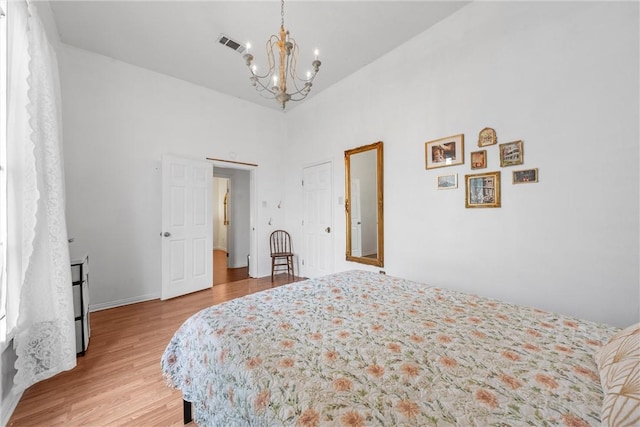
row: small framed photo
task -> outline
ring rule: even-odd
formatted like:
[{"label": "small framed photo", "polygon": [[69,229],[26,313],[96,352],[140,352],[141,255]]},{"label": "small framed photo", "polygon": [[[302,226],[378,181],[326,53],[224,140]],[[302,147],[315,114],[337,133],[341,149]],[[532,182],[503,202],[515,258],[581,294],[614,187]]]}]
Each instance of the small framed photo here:
[{"label": "small framed photo", "polygon": [[478,141],[478,146],[481,147],[497,144],[497,138],[495,130],[487,127],[481,130],[479,134]]},{"label": "small framed photo", "polygon": [[457,174],[451,174],[449,175],[442,175],[437,177],[437,186],[438,190],[442,190],[453,189],[458,188]]},{"label": "small framed photo", "polygon": [[500,166],[503,167],[523,164],[523,141],[519,140],[521,141],[517,141],[501,144],[499,145],[500,157]]},{"label": "small framed photo", "polygon": [[538,183],[538,168],[522,170],[517,171],[513,171],[513,184],[534,183]]},{"label": "small framed photo", "polygon": [[487,167],[486,160],[486,150],[483,150],[479,151],[471,152],[471,169],[482,169]]},{"label": "small framed photo", "polygon": [[459,165],[464,163],[464,135],[462,134],[452,136],[431,141],[425,142],[425,159],[426,169],[431,169],[441,167]]},{"label": "small framed photo", "polygon": [[466,175],[465,174],[466,188],[465,208],[497,208],[501,206],[500,187],[500,179],[501,175],[500,171]]}]

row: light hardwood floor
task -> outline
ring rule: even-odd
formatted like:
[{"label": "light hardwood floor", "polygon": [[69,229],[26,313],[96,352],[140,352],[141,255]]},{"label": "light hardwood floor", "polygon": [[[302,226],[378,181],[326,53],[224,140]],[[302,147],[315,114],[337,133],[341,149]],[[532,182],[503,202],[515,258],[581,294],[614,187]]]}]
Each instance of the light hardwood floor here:
[{"label": "light hardwood floor", "polygon": [[175,331],[189,316],[206,307],[259,291],[301,279],[288,279],[286,274],[277,275],[273,284],[270,278],[250,279],[213,286],[213,288],[166,301],[156,300],[90,313],[91,337],[85,357],[78,357],[78,364],[74,369],[34,385],[25,392],[9,422],[10,426],[182,426],[182,394],[165,386],[160,367],[161,355]]},{"label": "light hardwood floor", "polygon": [[234,282],[238,280],[246,279],[248,276],[248,267],[232,268],[227,268],[227,252],[219,250],[213,250],[213,269],[214,273],[213,278],[213,284],[216,285],[226,283]]}]

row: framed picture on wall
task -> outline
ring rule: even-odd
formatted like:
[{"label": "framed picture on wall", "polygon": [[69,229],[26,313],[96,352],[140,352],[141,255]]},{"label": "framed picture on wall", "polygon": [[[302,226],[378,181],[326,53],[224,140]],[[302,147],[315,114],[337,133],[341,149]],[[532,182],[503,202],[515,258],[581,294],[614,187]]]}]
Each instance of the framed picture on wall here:
[{"label": "framed picture on wall", "polygon": [[459,165],[464,163],[464,135],[462,134],[452,136],[431,141],[425,142],[425,164],[427,169],[449,166]]},{"label": "framed picture on wall", "polygon": [[466,175],[465,174],[466,189],[465,208],[497,208],[501,206],[500,187],[500,171]]},{"label": "framed picture on wall", "polygon": [[497,144],[497,138],[495,130],[487,127],[481,130],[479,134],[478,141],[478,146],[481,147]]},{"label": "framed picture on wall", "polygon": [[513,171],[513,184],[532,183],[538,183],[538,168],[533,169],[521,170],[517,171]]},{"label": "framed picture on wall", "polygon": [[458,188],[457,174],[452,174],[448,175],[442,175],[437,177],[437,189],[442,190],[453,189]]},{"label": "framed picture on wall", "polygon": [[486,158],[486,150],[481,150],[479,151],[471,152],[471,169],[482,169],[487,167]]},{"label": "framed picture on wall", "polygon": [[500,158],[500,165],[501,167],[517,165],[523,164],[523,141],[516,141],[503,144],[499,144]]}]

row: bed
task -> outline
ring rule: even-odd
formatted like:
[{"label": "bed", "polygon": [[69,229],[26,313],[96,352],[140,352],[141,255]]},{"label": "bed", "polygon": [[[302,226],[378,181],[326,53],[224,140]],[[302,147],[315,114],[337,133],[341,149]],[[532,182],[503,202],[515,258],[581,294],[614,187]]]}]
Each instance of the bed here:
[{"label": "bed", "polygon": [[604,392],[595,356],[619,329],[609,326],[402,279],[363,271],[351,271],[290,284],[253,294],[202,310],[187,320],[174,335],[160,361],[168,385],[181,390],[185,401],[192,404],[194,422],[208,426],[363,426],[386,425],[400,426],[513,425],[601,425]]}]

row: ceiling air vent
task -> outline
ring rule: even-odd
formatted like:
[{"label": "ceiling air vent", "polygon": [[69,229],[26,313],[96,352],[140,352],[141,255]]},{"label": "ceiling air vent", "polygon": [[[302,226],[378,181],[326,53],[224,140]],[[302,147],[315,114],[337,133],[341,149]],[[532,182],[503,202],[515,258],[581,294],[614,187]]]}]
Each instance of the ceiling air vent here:
[{"label": "ceiling air vent", "polygon": [[234,40],[233,40],[229,37],[222,34],[218,37],[218,42],[223,45],[228,47],[233,50],[239,53],[239,54],[243,54],[246,50],[244,46],[240,43]]}]

